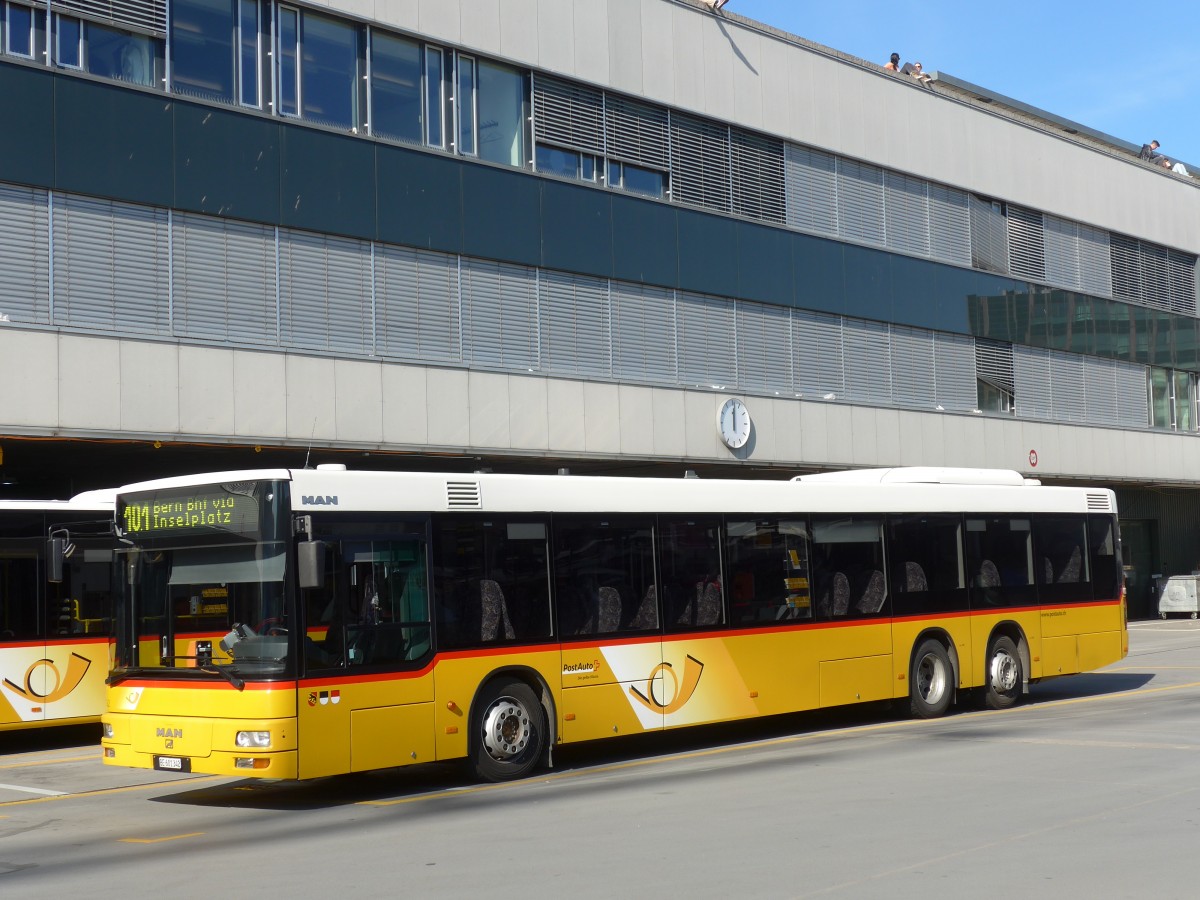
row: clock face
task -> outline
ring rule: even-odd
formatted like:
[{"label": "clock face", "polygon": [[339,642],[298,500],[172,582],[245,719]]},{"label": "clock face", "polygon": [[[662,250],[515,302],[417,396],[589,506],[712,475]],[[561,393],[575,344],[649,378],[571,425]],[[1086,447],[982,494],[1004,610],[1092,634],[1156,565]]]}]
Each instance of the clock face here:
[{"label": "clock face", "polygon": [[718,413],[717,424],[721,439],[730,449],[738,449],[746,445],[750,437],[751,429],[751,421],[748,409],[741,400],[734,398],[729,398],[721,407]]}]

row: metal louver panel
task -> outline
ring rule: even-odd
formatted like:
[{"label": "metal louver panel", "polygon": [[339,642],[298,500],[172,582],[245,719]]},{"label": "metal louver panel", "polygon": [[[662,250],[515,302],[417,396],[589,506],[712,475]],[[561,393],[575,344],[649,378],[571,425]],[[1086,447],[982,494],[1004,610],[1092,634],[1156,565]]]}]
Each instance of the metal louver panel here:
[{"label": "metal louver panel", "polygon": [[797,310],[792,311],[792,341],[795,360],[793,367],[795,391],[814,399],[821,398],[836,399],[845,395],[845,381],[843,347],[843,324],[840,316]]},{"label": "metal louver panel", "polygon": [[1149,400],[1147,390],[1147,367],[1130,363],[1114,362],[1114,380],[1117,410],[1117,424],[1130,427],[1145,427],[1149,420]]},{"label": "metal louver panel", "polygon": [[1038,211],[1016,206],[1009,204],[1007,211],[1009,255],[1009,271],[1015,275],[1041,281],[1046,279],[1046,270],[1042,214]]},{"label": "metal louver panel", "polygon": [[3,185],[0,189],[0,271],[3,275],[4,288],[0,296],[0,321],[49,324],[49,222],[48,193],[44,190]]},{"label": "metal louver panel", "polygon": [[1168,251],[1169,284],[1172,309],[1186,315],[1195,316],[1197,312],[1196,294],[1197,288],[1197,259],[1195,255],[1175,250]]},{"label": "metal louver panel", "polygon": [[1142,279],[1141,283],[1142,303],[1154,308],[1173,311],[1169,286],[1169,274],[1168,253],[1167,248],[1145,242],[1139,242],[1139,247]]},{"label": "metal louver panel", "polygon": [[837,217],[836,158],[830,154],[789,144],[785,146],[785,167],[787,224],[793,227],[826,235],[836,235],[838,231]]},{"label": "metal louver panel", "polygon": [[1012,344],[976,338],[974,342],[976,377],[1011,395],[1015,389],[1013,350]]},{"label": "metal louver panel", "polygon": [[1109,234],[1107,230],[1081,224],[1079,228],[1079,250],[1080,288],[1089,294],[1105,297],[1111,297],[1113,292],[1112,283]]},{"label": "metal louver panel", "polygon": [[737,336],[737,354],[739,365],[738,386],[747,389],[791,395],[793,381],[792,365],[793,355],[791,344],[790,309],[780,306],[739,301],[736,310]]},{"label": "metal louver panel", "polygon": [[601,279],[555,272],[542,272],[539,284],[539,313],[541,336],[541,357],[545,371],[561,374],[607,377],[611,374],[611,328],[607,281]]},{"label": "metal louver panel", "polygon": [[1044,258],[1045,280],[1053,285],[1074,289],[1082,289],[1080,265],[1079,228],[1078,223],[1045,214],[1043,218]]},{"label": "metal louver panel", "polygon": [[1110,257],[1112,280],[1112,297],[1136,303],[1141,303],[1141,266],[1138,241],[1133,238],[1114,233],[1110,235]]},{"label": "metal louver panel", "polygon": [[888,324],[878,322],[846,318],[843,322],[843,349],[847,399],[858,401],[886,404],[892,403],[892,387],[891,378],[892,368],[890,335]]},{"label": "metal louver panel", "polygon": [[608,94],[605,98],[606,149],[607,157],[666,172],[670,166],[668,114],[666,108],[638,102]]},{"label": "metal louver panel", "polygon": [[1013,350],[1014,399],[1015,412],[1019,417],[1034,419],[1053,419],[1053,392],[1049,351],[1016,345]]},{"label": "metal louver panel", "polygon": [[974,341],[969,336],[935,332],[933,352],[934,356],[935,402],[946,410],[969,411],[977,407],[978,395]]},{"label": "metal louver panel", "polygon": [[883,245],[885,236],[884,221],[885,215],[883,195],[883,170],[863,163],[839,158],[837,162],[837,183],[839,232],[842,237],[871,244]]},{"label": "metal louver panel", "polygon": [[1076,354],[1050,352],[1049,357],[1052,404],[1052,415],[1055,420],[1065,422],[1084,421],[1086,412],[1086,397],[1084,357]]},{"label": "metal louver panel", "polygon": [[929,187],[927,181],[888,170],[884,174],[884,201],[885,205],[886,245],[890,248],[924,256],[930,255]]},{"label": "metal louver panel", "polygon": [[1086,495],[1087,510],[1095,512],[1112,512],[1111,506],[1110,496],[1106,494],[1092,493]]},{"label": "metal louver panel", "polygon": [[730,211],[730,140],[728,126],[673,112],[670,116],[671,138],[671,194],[674,201],[726,212]]},{"label": "metal louver panel", "polygon": [[930,255],[935,259],[967,266],[972,264],[971,225],[968,196],[966,192],[934,183],[929,186],[930,208],[929,212],[930,244]]},{"label": "metal louver panel", "polygon": [[977,268],[1000,273],[1006,273],[1008,269],[1008,251],[1007,228],[1001,206],[998,202],[983,199],[970,194],[969,203],[972,265]]},{"label": "metal louver panel", "polygon": [[448,481],[446,485],[447,497],[447,509],[482,509],[481,487],[478,482],[465,482]]},{"label": "metal louver panel", "polygon": [[420,251],[390,246],[379,246],[375,255],[376,352],[383,355],[426,361],[457,362],[461,360],[461,321],[457,257],[430,251]]},{"label": "metal louver panel", "polygon": [[1118,412],[1118,403],[1115,361],[1093,357],[1083,357],[1084,370],[1085,396],[1084,419],[1090,423],[1108,425],[1117,425],[1121,424]]},{"label": "metal louver panel", "polygon": [[172,221],[173,332],[178,335],[269,345],[278,343],[278,324],[275,283],[275,233],[273,228],[190,214],[176,213]]},{"label": "metal louver panel", "polygon": [[733,170],[733,213],[750,218],[782,224],[785,219],[786,201],[783,142],[735,129],[731,131]]},{"label": "metal louver panel", "polygon": [[535,75],[533,87],[533,103],[535,136],[537,141],[597,154],[604,153],[604,132],[603,95],[601,91],[542,75]]},{"label": "metal louver panel", "polygon": [[371,268],[371,247],[369,242],[281,229],[279,233],[279,282],[281,337],[285,346],[367,354],[373,351]]},{"label": "metal louver panel", "polygon": [[677,344],[674,295],[668,290],[614,281],[611,285],[612,304],[613,372],[614,377],[664,384],[675,384],[678,376],[676,348]]},{"label": "metal louver panel", "polygon": [[533,268],[464,258],[462,265],[462,306],[464,358],[474,365],[530,372],[540,368],[537,323],[537,272]]},{"label": "metal louver panel", "polygon": [[930,331],[894,325],[891,329],[890,341],[892,400],[899,405],[930,409],[937,405],[934,336]]},{"label": "metal louver panel", "polygon": [[680,382],[684,384],[721,387],[737,384],[736,322],[734,302],[730,300],[680,291],[677,295],[678,363]]},{"label": "metal louver panel", "polygon": [[144,334],[169,334],[168,213],[164,210],[89,198],[54,195],[54,323]]},{"label": "metal louver panel", "polygon": [[167,31],[167,0],[51,0],[52,8],[80,16],[95,21],[111,23],[166,36]]}]

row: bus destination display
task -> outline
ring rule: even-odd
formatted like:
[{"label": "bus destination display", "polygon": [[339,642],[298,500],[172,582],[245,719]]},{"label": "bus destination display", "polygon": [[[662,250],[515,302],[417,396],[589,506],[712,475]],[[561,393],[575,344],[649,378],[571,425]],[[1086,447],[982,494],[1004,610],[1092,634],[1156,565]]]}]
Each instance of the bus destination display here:
[{"label": "bus destination display", "polygon": [[178,493],[174,492],[130,497],[122,500],[121,521],[125,534],[153,537],[181,536],[190,533],[211,533],[215,531],[255,537],[260,532],[259,500],[249,493],[236,493],[217,487]]}]

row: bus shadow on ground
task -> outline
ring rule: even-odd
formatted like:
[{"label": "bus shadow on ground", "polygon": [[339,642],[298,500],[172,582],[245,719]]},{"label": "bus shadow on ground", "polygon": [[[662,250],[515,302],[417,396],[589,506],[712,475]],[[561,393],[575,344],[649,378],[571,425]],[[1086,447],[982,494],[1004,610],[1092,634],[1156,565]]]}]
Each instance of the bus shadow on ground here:
[{"label": "bus shadow on ground", "polygon": [[[554,748],[554,769],[539,771],[526,780],[493,787],[475,780],[464,761],[442,762],[297,782],[285,782],[250,779],[202,787],[153,798],[154,802],[199,807],[284,811],[317,810],[359,804],[403,805],[458,792],[477,793],[482,789],[540,783],[550,777],[636,763],[665,761],[673,757],[717,748],[734,749],[791,737],[838,737],[848,729],[891,722],[908,717],[908,702],[902,699],[886,703],[875,703],[638,735]],[[1155,679],[1152,673],[1099,673],[1061,678],[1032,686],[1030,695],[1016,708],[1053,701],[1122,694],[1142,688]],[[957,711],[970,713],[980,708],[969,695],[960,696]]]}]

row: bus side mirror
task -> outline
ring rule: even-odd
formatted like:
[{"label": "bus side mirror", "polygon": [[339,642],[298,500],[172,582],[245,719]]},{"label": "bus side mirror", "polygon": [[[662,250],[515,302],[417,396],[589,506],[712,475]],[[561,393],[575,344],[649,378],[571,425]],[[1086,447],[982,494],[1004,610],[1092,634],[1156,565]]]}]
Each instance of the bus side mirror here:
[{"label": "bus side mirror", "polygon": [[68,542],[65,538],[57,537],[51,537],[47,542],[47,581],[54,583],[62,583],[65,561],[68,555]]},{"label": "bus side mirror", "polygon": [[297,565],[299,588],[304,589],[311,589],[323,587],[324,581],[325,544],[321,541],[310,540],[297,543]]}]

